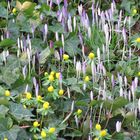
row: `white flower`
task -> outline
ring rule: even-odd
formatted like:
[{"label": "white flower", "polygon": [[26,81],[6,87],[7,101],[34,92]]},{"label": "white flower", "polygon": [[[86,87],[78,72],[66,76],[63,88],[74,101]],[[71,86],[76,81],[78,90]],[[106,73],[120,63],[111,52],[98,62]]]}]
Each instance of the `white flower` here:
[{"label": "white flower", "polygon": [[71,16],[69,16],[67,24],[68,24],[68,29],[71,33],[72,31],[72,25]]},{"label": "white flower", "polygon": [[58,32],[55,32],[56,41],[59,41],[59,37]]},{"label": "white flower", "polygon": [[78,11],[80,16],[82,14],[82,10],[83,10],[82,4],[78,6]]},{"label": "white flower", "polygon": [[91,38],[91,29],[92,28],[88,27],[88,37]]},{"label": "white flower", "polygon": [[120,132],[121,131],[121,127],[122,123],[118,121],[116,123],[116,132]]},{"label": "white flower", "polygon": [[81,66],[81,62],[79,61],[77,62],[76,63],[76,67],[77,77],[79,78],[80,77],[81,69],[82,69]]},{"label": "white flower", "polygon": [[74,16],[73,20],[73,24],[74,30],[75,32],[76,26],[76,17]]},{"label": "white flower", "polygon": [[65,43],[64,42],[64,35],[62,33],[61,37],[63,48],[64,46]]}]

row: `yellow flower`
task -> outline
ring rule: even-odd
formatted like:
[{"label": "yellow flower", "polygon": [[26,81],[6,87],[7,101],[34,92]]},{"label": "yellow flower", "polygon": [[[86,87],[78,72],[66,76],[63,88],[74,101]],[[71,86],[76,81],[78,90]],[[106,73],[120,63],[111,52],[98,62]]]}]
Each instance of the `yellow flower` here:
[{"label": "yellow flower", "polygon": [[94,140],[100,140],[98,138],[94,138]]},{"label": "yellow flower", "polygon": [[137,43],[140,43],[140,38],[139,36],[136,40]]},{"label": "yellow flower", "polygon": [[85,82],[88,82],[90,80],[89,76],[86,76],[84,79]]},{"label": "yellow flower", "polygon": [[5,90],[5,96],[9,97],[11,94],[9,90]]},{"label": "yellow flower", "polygon": [[16,14],[17,11],[16,8],[13,8],[12,13],[15,14]]},{"label": "yellow flower", "polygon": [[60,73],[56,73],[56,78],[59,79],[60,75]]},{"label": "yellow flower", "polygon": [[133,9],[132,11],[133,15],[137,14],[137,9]]},{"label": "yellow flower", "polygon": [[45,109],[48,109],[49,107],[49,102],[45,102],[43,105],[44,110]]},{"label": "yellow flower", "polygon": [[90,58],[88,59],[94,59],[95,55],[94,53],[89,53],[88,57]]},{"label": "yellow flower", "polygon": [[140,72],[138,72],[138,76],[140,76]]},{"label": "yellow flower", "polygon": [[8,138],[4,138],[4,140],[8,140]]},{"label": "yellow flower", "polygon": [[67,61],[69,59],[69,55],[65,54],[63,54],[63,59]]},{"label": "yellow flower", "polygon": [[100,124],[96,124],[95,129],[99,131],[101,130],[101,125]]},{"label": "yellow flower", "polygon": [[54,76],[52,75],[49,76],[49,80],[50,82],[54,81]]},{"label": "yellow flower", "polygon": [[26,93],[26,99],[30,100],[32,97],[31,93],[27,92]]},{"label": "yellow flower", "polygon": [[38,101],[42,100],[42,96],[38,95],[37,97],[37,101]]},{"label": "yellow flower", "polygon": [[54,133],[56,129],[54,127],[50,127],[52,128],[49,128],[49,133]]},{"label": "yellow flower", "polygon": [[79,116],[82,112],[82,110],[80,109],[79,110],[78,108],[77,113]]},{"label": "yellow flower", "polygon": [[49,74],[53,76],[54,76],[55,72],[53,71]]},{"label": "yellow flower", "polygon": [[54,90],[53,86],[49,86],[48,89],[49,92],[53,92]]},{"label": "yellow flower", "polygon": [[36,120],[33,124],[34,127],[38,127],[40,125]]},{"label": "yellow flower", "polygon": [[61,89],[60,88],[59,93],[60,96],[64,94],[64,90]]},{"label": "yellow flower", "polygon": [[26,109],[27,108],[26,105],[23,105],[23,108]]},{"label": "yellow flower", "polygon": [[100,136],[103,137],[107,135],[107,131],[106,130],[102,130],[100,133]]},{"label": "yellow flower", "polygon": [[48,72],[46,72],[45,71],[44,76],[47,76],[48,74]]},{"label": "yellow flower", "polygon": [[45,131],[43,129],[41,132],[41,136],[42,138],[46,138],[46,136],[47,136]]}]

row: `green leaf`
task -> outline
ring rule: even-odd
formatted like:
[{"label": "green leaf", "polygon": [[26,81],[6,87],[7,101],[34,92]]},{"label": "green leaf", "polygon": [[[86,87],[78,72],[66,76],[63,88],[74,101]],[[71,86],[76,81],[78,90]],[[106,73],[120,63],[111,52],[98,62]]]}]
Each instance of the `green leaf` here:
[{"label": "green leaf", "polygon": [[73,77],[74,78],[67,78],[66,80],[68,85],[73,85],[77,84],[77,79]]},{"label": "green leaf", "polygon": [[82,132],[78,130],[76,130],[71,133],[65,134],[65,136],[68,136],[73,138],[76,137],[81,137],[82,136]]},{"label": "green leaf", "polygon": [[71,38],[65,41],[65,51],[71,56],[73,56],[81,52],[79,48],[78,47],[78,46],[80,42],[77,36],[72,36]]},{"label": "green leaf", "polygon": [[120,108],[128,104],[130,102],[128,100],[122,97],[119,97],[115,99],[113,103],[113,107],[112,110],[115,110]]},{"label": "green leaf", "polygon": [[12,121],[8,118],[0,118],[0,138],[3,139],[6,137],[10,140],[16,140],[17,136],[17,134],[19,131],[20,130],[18,126],[14,126],[11,128],[9,128],[9,126],[10,122],[8,121]]},{"label": "green leaf", "polygon": [[104,101],[98,100],[93,100],[90,102],[90,106],[94,106],[99,105]]},{"label": "green leaf", "polygon": [[30,118],[34,116],[29,110],[24,108],[23,105],[14,103],[10,103],[10,108],[9,106],[10,114],[13,115],[17,120],[21,121],[22,120],[23,121],[24,120],[28,121],[32,119]]},{"label": "green leaf", "polygon": [[5,106],[4,105],[0,105],[0,117],[5,117],[5,116],[7,113],[9,109]]},{"label": "green leaf", "polygon": [[61,33],[65,32],[64,31],[63,27],[59,24],[54,24],[56,25],[50,26],[48,28],[49,30],[55,33],[56,32]]},{"label": "green leaf", "polygon": [[11,46],[16,43],[15,42],[15,41],[11,39],[5,39],[1,41],[0,44],[1,47],[10,46]]},{"label": "green leaf", "polygon": [[78,93],[82,93],[83,95],[83,93],[79,86],[77,85],[72,85],[70,88],[71,91],[74,91]]},{"label": "green leaf", "polygon": [[9,105],[9,102],[6,98],[2,97],[0,99],[0,104],[3,105]]},{"label": "green leaf", "polygon": [[42,51],[39,58],[39,62],[40,64],[44,64],[45,63],[47,58],[50,54],[51,52],[48,46],[46,49]]},{"label": "green leaf", "polygon": [[4,7],[0,5],[0,17],[5,18],[9,17],[8,16],[8,12]]},{"label": "green leaf", "polygon": [[106,109],[111,109],[111,106],[113,111],[114,111],[122,107],[123,107],[129,103],[128,100],[122,97],[119,97],[117,98],[113,101],[112,100],[108,100],[104,101],[103,107],[108,108]]},{"label": "green leaf", "polygon": [[128,112],[125,116],[125,118],[123,124],[125,126],[126,126],[133,122],[136,118],[135,114],[132,112]]}]

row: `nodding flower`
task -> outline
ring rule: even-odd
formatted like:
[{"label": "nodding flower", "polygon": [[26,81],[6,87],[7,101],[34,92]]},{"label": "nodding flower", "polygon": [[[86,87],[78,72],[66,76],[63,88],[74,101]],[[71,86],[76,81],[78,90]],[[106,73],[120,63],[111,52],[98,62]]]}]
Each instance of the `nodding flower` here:
[{"label": "nodding flower", "polygon": [[76,29],[76,16],[74,16],[73,21],[74,32]]},{"label": "nodding flower", "polygon": [[78,6],[78,9],[79,15],[82,15],[83,8],[82,4]]},{"label": "nodding flower", "polygon": [[81,66],[81,62],[79,60],[77,63],[76,61],[76,66],[77,78],[80,78],[81,68],[82,70]]},{"label": "nodding flower", "polygon": [[122,123],[119,121],[117,121],[116,124],[116,132],[120,132],[121,131],[121,127]]}]

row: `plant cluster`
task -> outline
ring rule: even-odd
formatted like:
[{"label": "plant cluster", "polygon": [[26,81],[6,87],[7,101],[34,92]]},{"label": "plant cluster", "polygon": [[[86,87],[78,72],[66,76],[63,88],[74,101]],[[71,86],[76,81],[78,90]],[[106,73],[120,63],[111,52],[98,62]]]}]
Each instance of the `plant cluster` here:
[{"label": "plant cluster", "polygon": [[6,0],[1,0],[0,3],[0,140],[27,140],[31,139],[36,140],[124,140],[140,140],[140,59],[140,18],[139,9],[140,5],[139,0],[125,0],[121,1],[117,0],[86,0],[88,1],[80,0]]}]

